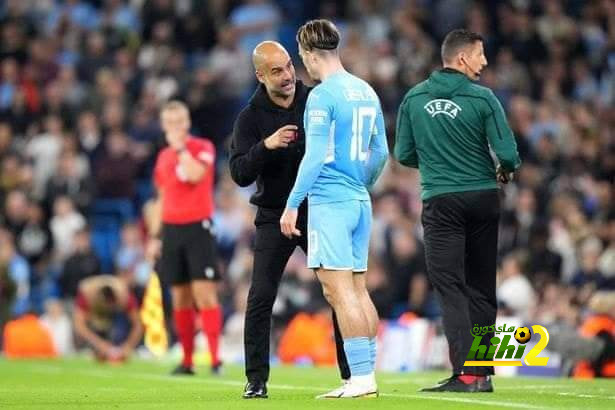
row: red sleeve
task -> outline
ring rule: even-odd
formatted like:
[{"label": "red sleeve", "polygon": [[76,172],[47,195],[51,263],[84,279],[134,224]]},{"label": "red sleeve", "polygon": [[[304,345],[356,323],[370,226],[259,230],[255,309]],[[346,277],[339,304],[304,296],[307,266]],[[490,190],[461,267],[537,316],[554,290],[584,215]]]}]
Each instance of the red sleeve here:
[{"label": "red sleeve", "polygon": [[80,292],[78,292],[75,301],[76,306],[82,310],[86,312],[89,310],[89,305],[84,295]]},{"label": "red sleeve", "polygon": [[199,142],[198,150],[195,155],[195,158],[201,162],[207,165],[213,165],[215,162],[215,147],[211,141],[202,138]]}]

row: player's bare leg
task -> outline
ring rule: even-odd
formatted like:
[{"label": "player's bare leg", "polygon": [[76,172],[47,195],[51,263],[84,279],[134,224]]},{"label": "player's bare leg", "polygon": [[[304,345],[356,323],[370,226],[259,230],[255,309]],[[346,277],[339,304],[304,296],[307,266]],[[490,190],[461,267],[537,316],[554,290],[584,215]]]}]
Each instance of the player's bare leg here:
[{"label": "player's bare leg", "polygon": [[[377,312],[366,288],[365,277],[365,273],[355,274],[353,276],[354,289],[367,320],[368,334],[370,339],[370,343],[372,366],[375,366],[375,341],[379,321]],[[343,380],[341,386],[327,393],[317,396],[317,398],[338,398],[343,392],[349,380]]]},{"label": "player's bare leg", "polygon": [[371,338],[377,337],[377,333],[379,320],[377,311],[366,288],[365,276],[367,272],[363,273],[355,273],[353,276],[353,280],[355,292],[358,297],[367,320],[368,330],[368,336]]},{"label": "player's bare leg", "polygon": [[219,304],[217,290],[217,282],[209,280],[194,280],[192,283],[192,294],[200,314],[203,332],[207,339],[211,357],[211,365],[212,373],[219,374],[221,363],[219,356],[219,341],[222,329],[222,312]]},{"label": "player's bare leg", "polygon": [[368,339],[370,330],[365,313],[355,289],[352,271],[334,271],[319,269],[316,273],[323,287],[323,294],[336,312],[341,333],[344,339],[344,346],[351,369],[351,380],[340,389],[336,390],[338,395],[326,394],[318,397],[328,398],[377,397],[377,388],[373,372],[371,368]]},{"label": "player's bare leg", "polygon": [[364,337],[368,335],[367,320],[360,304],[357,303],[357,297],[355,293],[352,275],[352,271],[332,271],[323,269],[319,269],[316,273],[322,285],[324,297],[331,305],[338,316],[338,320],[341,333],[344,338],[357,337]]},{"label": "player's bare leg", "polygon": [[207,280],[193,280],[191,286],[192,292],[192,296],[196,304],[196,306],[199,310],[203,309],[207,309],[215,307],[219,305],[217,290],[217,283],[213,281]]},{"label": "player's bare leg", "polygon": [[182,347],[183,355],[182,363],[171,373],[177,375],[194,375],[192,357],[194,349],[195,317],[194,302],[190,283],[185,284],[177,284],[172,286],[171,291],[173,311],[176,330],[179,341]]}]

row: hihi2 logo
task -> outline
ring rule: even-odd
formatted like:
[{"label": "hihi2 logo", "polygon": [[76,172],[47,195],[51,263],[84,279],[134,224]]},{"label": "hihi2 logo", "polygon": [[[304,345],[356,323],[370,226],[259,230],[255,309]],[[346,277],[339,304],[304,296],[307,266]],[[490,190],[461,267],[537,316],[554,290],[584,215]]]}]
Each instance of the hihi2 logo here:
[{"label": "hihi2 logo", "polygon": [[[476,324],[471,331],[474,340],[465,361],[464,366],[521,366],[524,364],[528,366],[546,366],[549,359],[548,357],[537,357],[547,345],[549,341],[549,334],[546,328],[540,325],[533,325],[531,332],[528,327],[508,328],[504,325],[497,328],[493,325],[480,327]],[[524,355],[526,347],[525,344],[532,339],[532,331],[534,336],[539,334],[540,338],[537,344]],[[509,333],[502,337],[494,336],[489,340],[490,346],[481,344],[483,336],[492,332],[497,335],[503,333]],[[519,345],[509,343],[513,337]],[[509,360],[512,359],[523,359],[523,363],[521,360]]]}]

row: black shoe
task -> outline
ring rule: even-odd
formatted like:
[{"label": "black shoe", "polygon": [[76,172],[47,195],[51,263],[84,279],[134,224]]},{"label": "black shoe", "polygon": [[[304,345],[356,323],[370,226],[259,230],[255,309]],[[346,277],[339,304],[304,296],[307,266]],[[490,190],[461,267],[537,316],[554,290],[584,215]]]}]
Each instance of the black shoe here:
[{"label": "black shoe", "polygon": [[179,364],[171,373],[173,375],[183,375],[192,376],[196,374],[191,366],[184,366],[183,364]]},{"label": "black shoe", "polygon": [[244,389],[243,398],[246,399],[264,398],[268,398],[266,382],[258,381],[253,382],[248,382]]},{"label": "black shoe", "polygon": [[493,392],[493,385],[490,376],[481,377],[471,383],[465,383],[459,379],[459,375],[454,375],[448,379],[443,380],[440,384],[434,387],[420,389],[419,392],[467,392],[471,393],[486,392]]},{"label": "black shoe", "polygon": [[222,362],[220,361],[216,364],[211,366],[211,374],[215,376],[219,376],[222,375]]}]

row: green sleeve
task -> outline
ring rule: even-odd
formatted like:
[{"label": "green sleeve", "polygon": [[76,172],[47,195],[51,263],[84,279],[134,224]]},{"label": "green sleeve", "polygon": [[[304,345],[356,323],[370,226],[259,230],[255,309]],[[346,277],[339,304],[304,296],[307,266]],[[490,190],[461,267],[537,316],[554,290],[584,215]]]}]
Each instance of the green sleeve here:
[{"label": "green sleeve", "polygon": [[508,124],[506,116],[503,108],[496,96],[490,91],[488,97],[488,107],[485,124],[486,128],[486,134],[491,147],[495,153],[502,167],[507,171],[511,172],[519,168],[521,161],[517,148],[516,142],[513,133]]},{"label": "green sleeve", "polygon": [[409,103],[409,99],[405,99],[401,105],[398,112],[394,152],[394,157],[403,165],[414,168],[418,168],[418,158],[416,150],[416,146],[410,121],[410,115],[408,107]]}]

